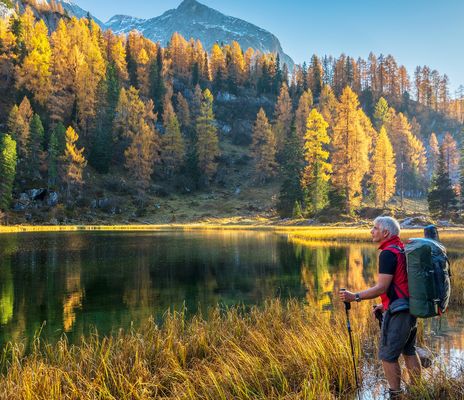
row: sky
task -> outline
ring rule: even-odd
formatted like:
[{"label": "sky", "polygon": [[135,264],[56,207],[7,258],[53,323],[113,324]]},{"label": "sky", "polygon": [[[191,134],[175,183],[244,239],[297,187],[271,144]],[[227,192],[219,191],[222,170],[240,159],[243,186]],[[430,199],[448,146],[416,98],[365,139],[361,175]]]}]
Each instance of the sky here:
[{"label": "sky", "polygon": [[[411,77],[417,65],[426,65],[449,76],[451,93],[464,83],[464,54],[462,42],[464,41],[464,0],[389,0],[384,1],[372,0],[286,0],[199,0],[200,2],[225,14],[243,19],[269,31],[279,38],[285,52],[298,63],[309,61],[312,54],[340,56],[341,52],[356,58],[361,57],[366,59],[371,50],[377,55],[381,54],[392,54],[398,63],[406,66]],[[105,22],[115,14],[123,14],[143,18],[152,18],[178,6],[182,0],[73,0],[82,8],[88,10],[95,16]]]}]

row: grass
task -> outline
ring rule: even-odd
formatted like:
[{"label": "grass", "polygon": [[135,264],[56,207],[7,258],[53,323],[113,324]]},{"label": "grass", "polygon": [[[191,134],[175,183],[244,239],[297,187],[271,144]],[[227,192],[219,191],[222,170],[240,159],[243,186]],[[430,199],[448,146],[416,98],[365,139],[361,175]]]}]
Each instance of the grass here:
[{"label": "grass", "polygon": [[[183,312],[167,314],[163,326],[158,326],[151,320],[141,330],[125,332],[121,331],[110,337],[102,338],[95,334],[85,339],[78,345],[70,345],[64,338],[53,346],[36,339],[32,354],[25,356],[23,346],[11,344],[4,348],[0,365],[4,373],[0,378],[0,399],[152,399],[320,399],[353,398],[355,383],[344,311],[339,308],[332,313],[319,313],[316,307],[292,301],[285,303],[275,300],[267,302],[262,308],[234,308],[226,310],[212,309],[206,319],[199,315],[188,321]],[[352,319],[356,356],[360,371],[367,371],[374,357],[378,329],[372,320],[366,323],[361,316],[365,314],[370,306],[367,302],[352,309]],[[408,397],[412,399],[463,398],[464,377],[450,379],[442,368],[434,371],[434,380],[426,379],[424,384]]]}]

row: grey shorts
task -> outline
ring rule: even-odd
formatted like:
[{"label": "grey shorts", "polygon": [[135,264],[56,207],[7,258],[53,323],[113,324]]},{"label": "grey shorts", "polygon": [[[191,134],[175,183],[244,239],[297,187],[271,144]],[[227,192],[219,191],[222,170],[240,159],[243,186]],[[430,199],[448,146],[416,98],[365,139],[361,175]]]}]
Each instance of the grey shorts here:
[{"label": "grey shorts", "polygon": [[408,312],[399,312],[392,315],[387,310],[384,315],[381,332],[381,336],[379,348],[379,358],[383,361],[392,362],[396,362],[401,354],[408,356],[412,356],[416,354],[415,346],[416,342],[417,326],[417,318],[413,316]]}]

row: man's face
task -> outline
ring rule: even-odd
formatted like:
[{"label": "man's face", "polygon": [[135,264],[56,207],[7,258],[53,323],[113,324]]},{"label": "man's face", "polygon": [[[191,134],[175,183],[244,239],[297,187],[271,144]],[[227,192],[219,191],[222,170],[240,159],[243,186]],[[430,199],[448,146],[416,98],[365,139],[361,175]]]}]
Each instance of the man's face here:
[{"label": "man's face", "polygon": [[389,232],[380,228],[378,223],[375,223],[371,231],[372,241],[376,243],[379,243],[383,241],[388,238],[389,234]]}]

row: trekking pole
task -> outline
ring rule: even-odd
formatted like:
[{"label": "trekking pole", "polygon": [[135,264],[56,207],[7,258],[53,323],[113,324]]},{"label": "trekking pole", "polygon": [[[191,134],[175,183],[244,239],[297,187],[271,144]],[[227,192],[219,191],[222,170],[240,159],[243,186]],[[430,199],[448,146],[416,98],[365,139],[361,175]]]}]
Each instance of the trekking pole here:
[{"label": "trekking pole", "polygon": [[[347,322],[347,328],[349,335],[351,349],[352,357],[354,372],[355,377],[356,389],[358,395],[358,399],[360,399],[359,388],[359,387],[356,364],[355,359],[354,348],[352,334],[351,325],[349,315],[349,310],[351,309],[351,305],[350,302],[344,302],[345,309]],[[342,291],[346,291],[345,287],[340,289]]]}]

